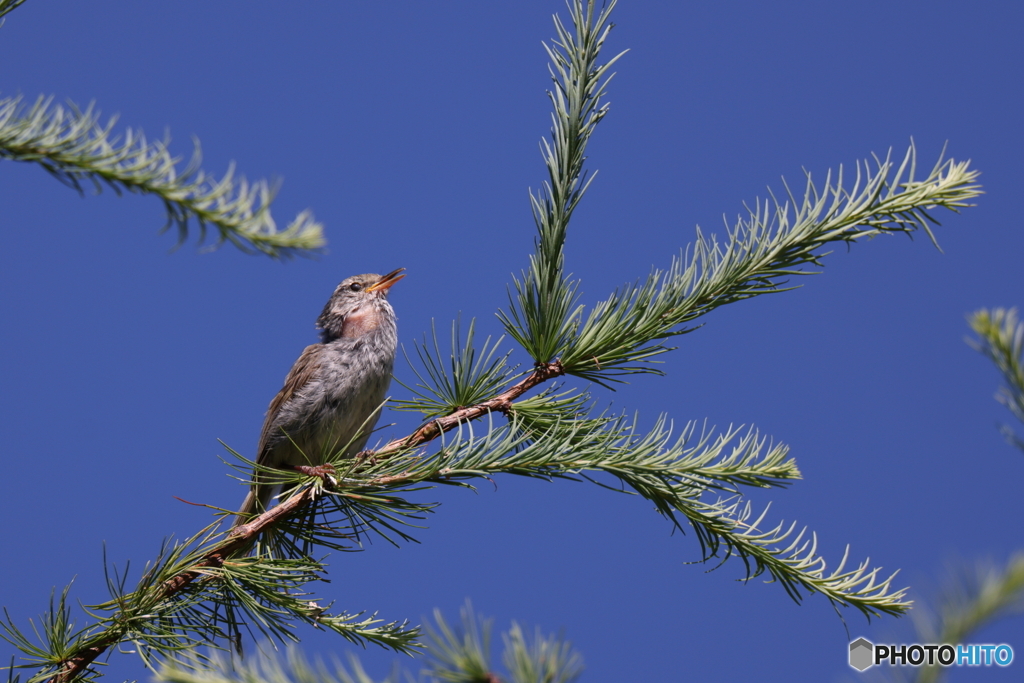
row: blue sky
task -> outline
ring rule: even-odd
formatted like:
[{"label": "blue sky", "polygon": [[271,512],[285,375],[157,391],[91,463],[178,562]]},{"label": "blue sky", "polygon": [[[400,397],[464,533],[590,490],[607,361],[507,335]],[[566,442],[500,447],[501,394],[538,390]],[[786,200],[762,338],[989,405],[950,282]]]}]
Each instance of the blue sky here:
[{"label": "blue sky", "polygon": [[[78,196],[30,165],[0,162],[0,378],[3,478],[0,601],[22,625],[45,609],[51,589],[75,579],[73,598],[88,604],[105,599],[101,556],[141,569],[167,535],[187,536],[206,523],[208,514],[173,497],[230,507],[240,504],[245,489],[229,477],[217,438],[251,455],[267,404],[302,347],[315,340],[314,320],[336,283],[352,273],[409,269],[391,296],[406,347],[437,322],[477,316],[483,335],[501,333],[495,317],[513,273],[524,267],[534,237],[526,190],[545,178],[537,146],[549,127],[544,51],[560,1],[418,3],[81,2],[30,0],[0,28],[0,93],[89,103],[156,138],[170,131],[174,150],[187,157],[192,134],[202,141],[205,169],[219,175],[232,160],[246,176],[283,178],[274,214],[281,225],[307,206],[326,224],[327,255],[281,264],[225,248],[211,253],[160,234],[162,207],[153,197]],[[806,479],[753,500],[772,503],[770,517],[807,524],[832,564],[850,543],[852,556],[895,571],[917,598],[935,588],[946,562],[987,557],[1002,561],[1024,546],[1019,524],[1024,458],[1003,442],[995,425],[1010,418],[992,398],[1000,379],[965,343],[965,314],[980,307],[1024,305],[1020,265],[1024,239],[1016,204],[1024,182],[1021,9],[1011,2],[659,3],[621,1],[608,53],[629,49],[610,88],[611,110],[590,147],[589,168],[601,170],[570,229],[566,260],[588,303],[670,261],[693,237],[695,224],[714,232],[784,176],[792,181],[915,142],[927,167],[948,140],[951,158],[972,159],[987,193],[961,215],[941,214],[940,253],[926,239],[880,238],[835,251],[801,289],[719,309],[665,361],[666,377],[641,377],[599,401],[638,414],[647,425],[663,410],[679,423],[750,424],[790,447]],[[502,630],[512,619],[567,634],[586,658],[585,680],[840,680],[847,675],[845,625],[821,597],[795,606],[779,586],[743,582],[738,561],[706,574],[694,536],[680,536],[645,503],[588,485],[500,479],[475,493],[445,490],[424,494],[443,503],[415,544],[330,558],[331,582],[318,589],[339,608],[419,621],[437,607],[453,618],[467,597]],[[850,634],[878,641],[909,638],[909,619],[872,621],[844,611]],[[1007,642],[1024,655],[1024,626],[1018,618],[993,624],[975,642]],[[309,652],[326,656],[349,649],[340,639],[303,632]],[[132,656],[113,656],[107,680],[147,676]],[[1010,680],[1011,671],[958,671],[950,680]],[[363,661],[382,677],[395,656],[370,649]],[[389,435],[406,434],[414,419],[396,412]],[[400,361],[395,375],[408,382],[412,372]]]}]

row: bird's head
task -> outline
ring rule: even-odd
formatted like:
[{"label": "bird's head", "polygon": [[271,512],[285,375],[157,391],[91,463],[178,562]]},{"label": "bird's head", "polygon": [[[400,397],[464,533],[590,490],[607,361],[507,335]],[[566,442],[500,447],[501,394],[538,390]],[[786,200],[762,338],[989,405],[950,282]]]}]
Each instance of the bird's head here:
[{"label": "bird's head", "polygon": [[385,275],[371,274],[356,275],[345,279],[338,285],[317,321],[317,327],[322,330],[322,337],[324,342],[343,337],[359,337],[372,332],[384,322],[394,323],[394,312],[386,298],[389,289],[403,277],[404,268],[399,268]]}]

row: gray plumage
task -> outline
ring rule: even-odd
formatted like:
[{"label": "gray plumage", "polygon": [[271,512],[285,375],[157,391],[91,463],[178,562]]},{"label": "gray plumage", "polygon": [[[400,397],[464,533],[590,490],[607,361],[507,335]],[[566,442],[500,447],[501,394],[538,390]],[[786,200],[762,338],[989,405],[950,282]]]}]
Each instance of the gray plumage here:
[{"label": "gray plumage", "polygon": [[[268,467],[283,468],[319,465],[348,444],[344,457],[353,457],[363,449],[376,422],[390,382],[397,343],[396,316],[386,298],[388,289],[404,276],[399,269],[386,275],[367,274],[350,277],[339,284],[317,321],[322,341],[307,347],[290,370],[282,388],[270,403],[257,448],[257,463]],[[237,515],[236,525],[244,523],[251,514],[265,511],[280,487],[262,482],[255,474],[252,487]]]}]

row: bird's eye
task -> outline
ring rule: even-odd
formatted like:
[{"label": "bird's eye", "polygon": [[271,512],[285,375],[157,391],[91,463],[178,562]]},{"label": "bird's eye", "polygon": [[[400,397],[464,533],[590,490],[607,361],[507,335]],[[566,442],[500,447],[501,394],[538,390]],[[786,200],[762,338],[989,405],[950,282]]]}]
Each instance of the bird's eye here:
[{"label": "bird's eye", "polygon": [[349,287],[349,289],[353,292],[358,292],[362,290],[363,288],[362,284],[358,283],[352,283]]}]

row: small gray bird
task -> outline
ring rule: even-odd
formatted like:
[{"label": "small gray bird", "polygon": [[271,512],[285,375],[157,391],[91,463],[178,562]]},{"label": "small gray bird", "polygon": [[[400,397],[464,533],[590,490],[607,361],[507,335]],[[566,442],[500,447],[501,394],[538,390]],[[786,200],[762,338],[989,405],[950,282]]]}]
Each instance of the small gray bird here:
[{"label": "small gray bird", "polygon": [[[256,463],[282,469],[323,464],[325,458],[351,442],[344,457],[353,457],[363,449],[376,422],[390,382],[397,344],[396,317],[386,298],[389,289],[404,276],[401,268],[384,275],[366,274],[349,277],[339,284],[317,320],[317,326],[321,331],[321,342],[307,347],[290,370],[282,388],[270,403],[258,444]],[[235,525],[244,524],[252,514],[264,512],[280,487],[260,481],[255,473],[252,486],[238,514]]]}]

